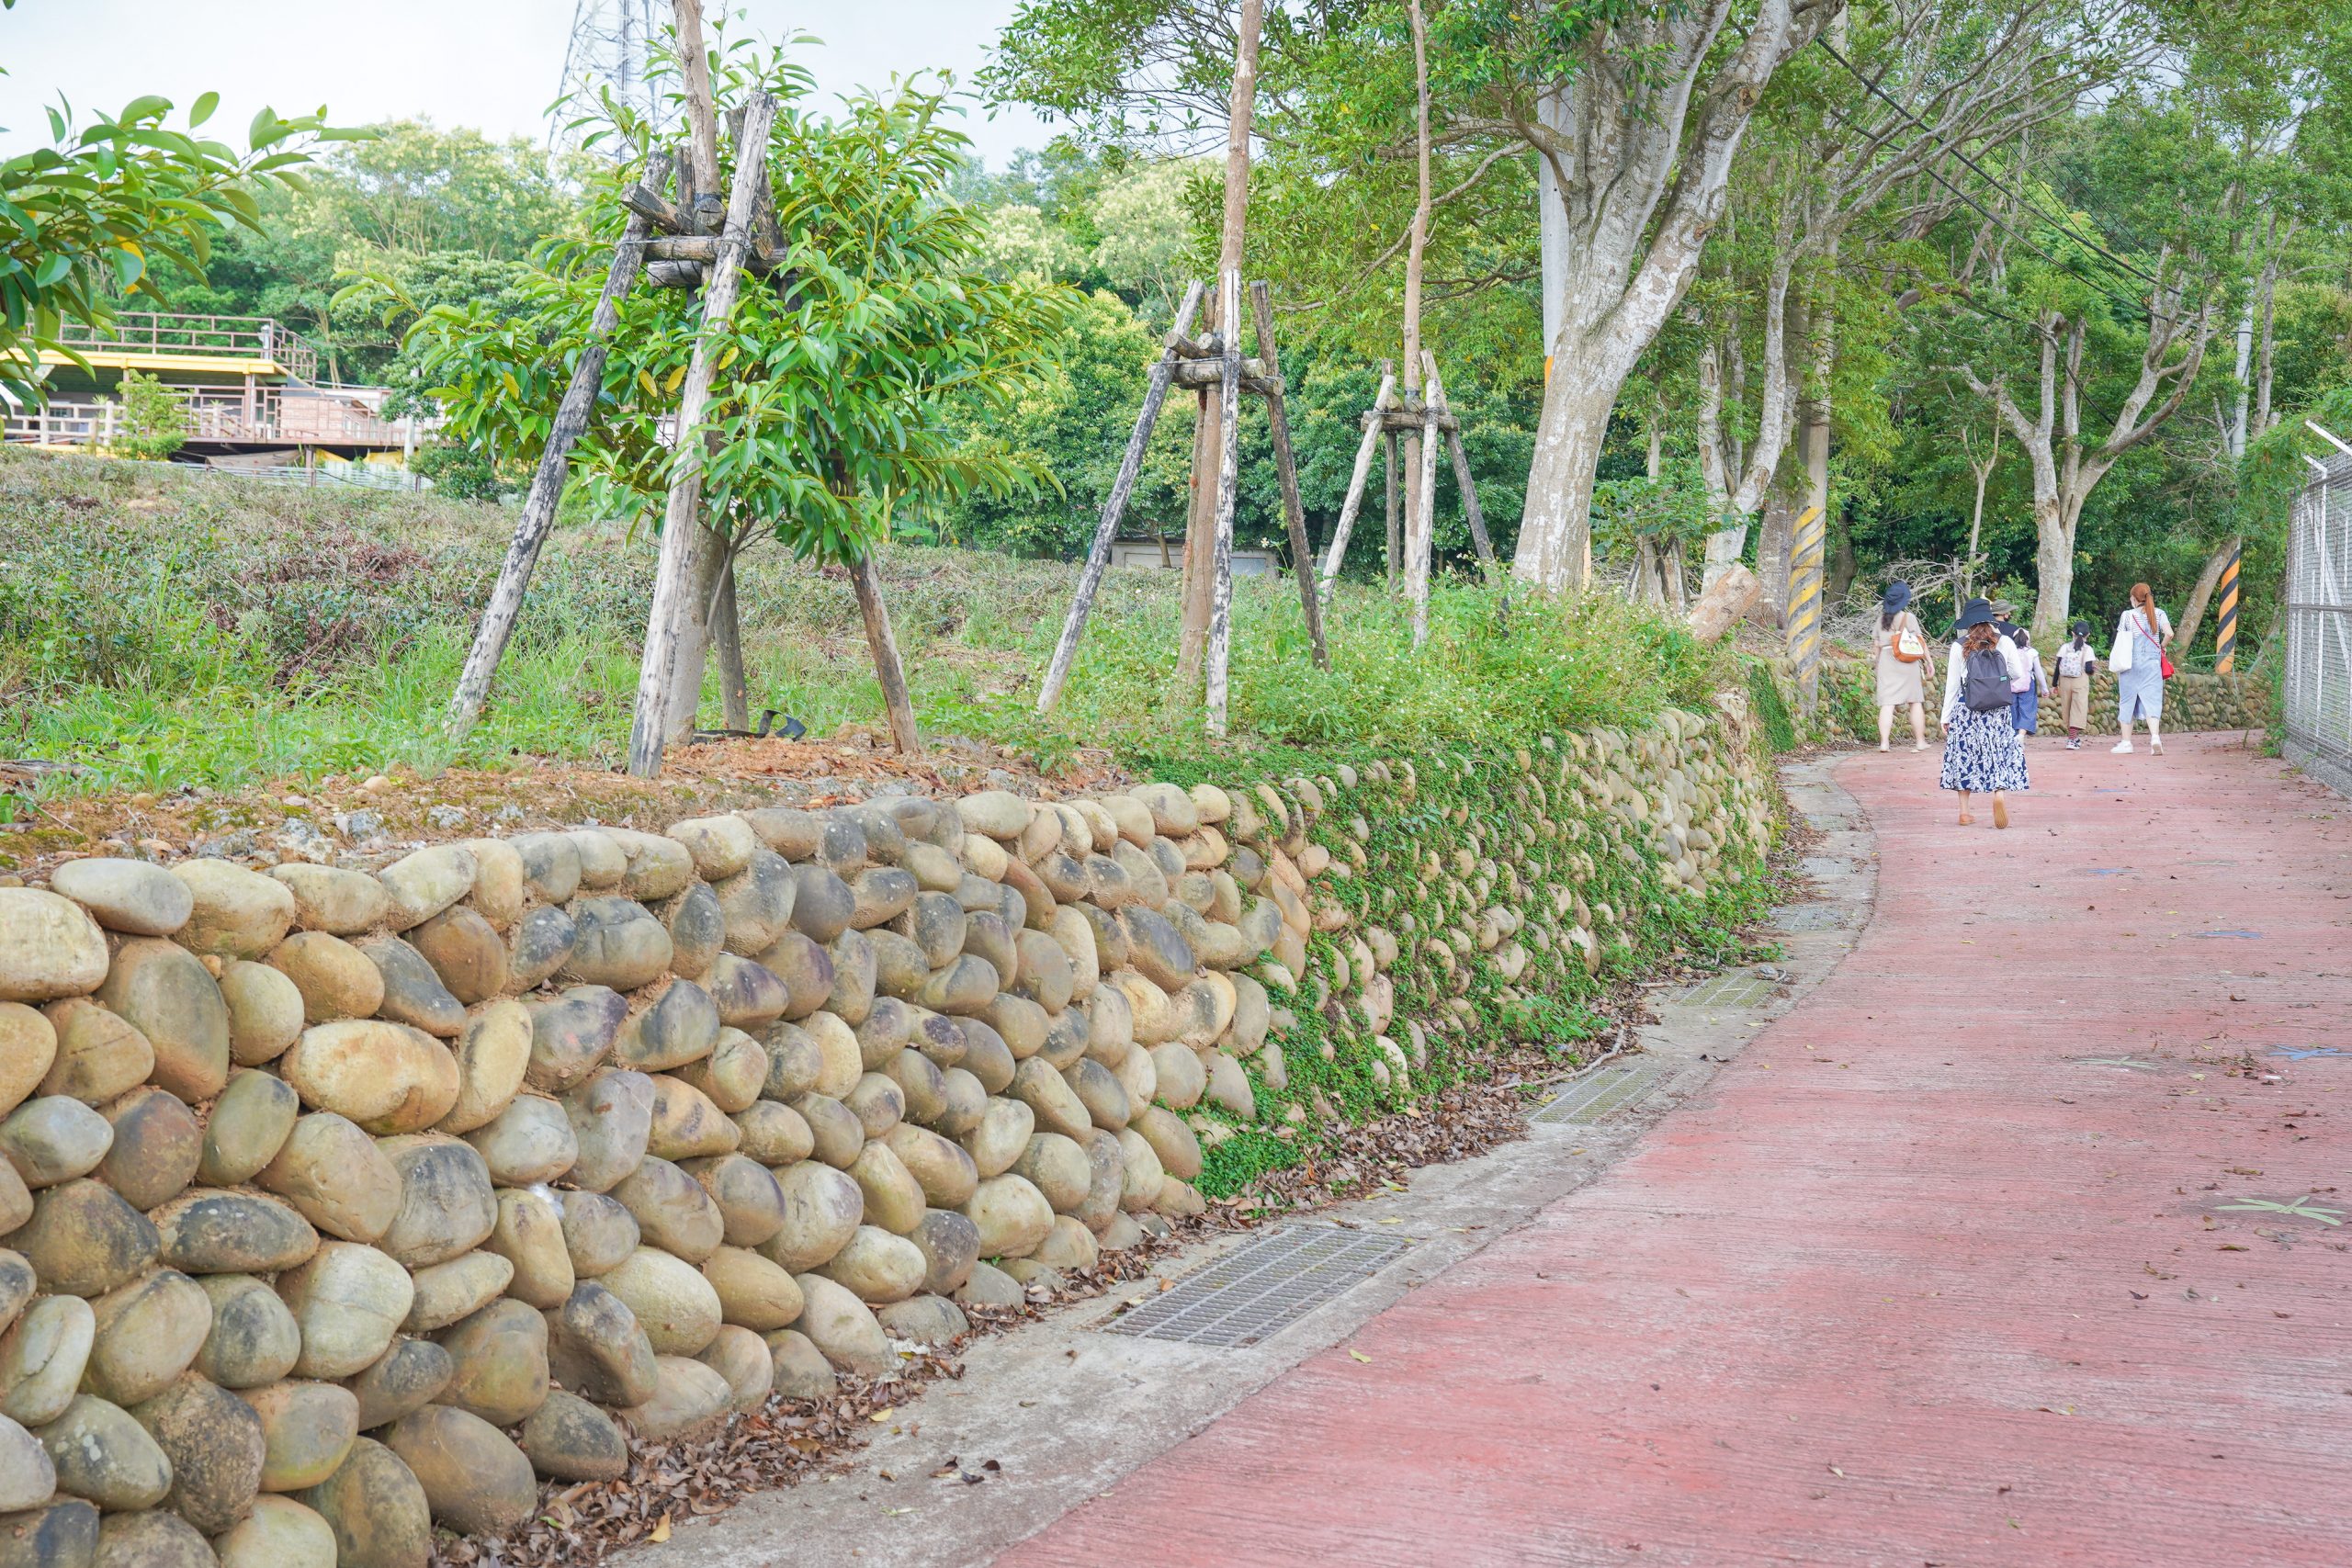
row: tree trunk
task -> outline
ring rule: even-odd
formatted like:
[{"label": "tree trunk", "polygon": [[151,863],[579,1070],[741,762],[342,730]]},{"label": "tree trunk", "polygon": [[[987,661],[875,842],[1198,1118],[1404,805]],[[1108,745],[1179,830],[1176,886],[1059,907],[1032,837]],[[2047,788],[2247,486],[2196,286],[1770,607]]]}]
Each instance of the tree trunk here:
[{"label": "tree trunk", "polygon": [[1418,506],[1408,520],[1407,592],[1412,605],[1412,641],[1417,650],[1426,645],[1429,622],[1428,615],[1433,551],[1433,508],[1437,451],[1443,441],[1432,412],[1427,417],[1419,443]]},{"label": "tree trunk", "polygon": [[[1189,699],[1198,687],[1212,608],[1216,501],[1215,481],[1216,465],[1224,439],[1217,428],[1216,400],[1204,394],[1200,400],[1201,416],[1196,431],[1191,505],[1188,520],[1177,687]],[[1247,205],[1250,137],[1264,0],[1242,0],[1229,107],[1223,213],[1217,277],[1241,270]],[[1230,341],[1238,337],[1239,321],[1216,319],[1210,325]]]},{"label": "tree trunk", "polygon": [[1826,591],[1826,604],[1842,604],[1859,573],[1859,561],[1854,547],[1850,529],[1841,525],[1836,532],[1836,547],[1831,557]]},{"label": "tree trunk", "polygon": [[[485,609],[447,713],[450,739],[460,739],[475,726],[519,615],[537,558],[552,526],[568,476],[568,454],[584,432],[601,387],[620,299],[630,290],[639,272],[644,243],[652,229],[647,218],[633,213],[609,265],[607,276],[565,392],[548,433],[495,588]],[[648,163],[647,178],[657,185],[667,175],[668,157],[656,152]]]},{"label": "tree trunk", "polygon": [[724,229],[704,296],[704,320],[691,355],[677,414],[678,445],[671,477],[654,599],[650,611],[633,720],[628,765],[634,776],[656,776],[682,684],[689,694],[700,686],[700,649],[686,662],[681,640],[707,602],[693,592],[701,546],[701,484],[705,438],[701,425],[716,373],[714,338],[732,315],[749,249],[750,223],[757,191],[767,176],[766,153],[775,104],[766,93],[758,91],[748,105]]},{"label": "tree trunk", "polygon": [[895,750],[904,755],[919,755],[923,747],[911,705],[901,662],[873,557],[869,554],[854,562],[849,570],[885,702],[888,721]]},{"label": "tree trunk", "polygon": [[2191,649],[2222,571],[2233,555],[2243,547],[2243,536],[2234,536],[2225,540],[2202,569],[2177,628],[2176,647],[2185,658]]},{"label": "tree trunk", "polygon": [[689,131],[685,171],[695,197],[688,205],[700,221],[704,220],[701,204],[718,200],[718,162],[715,99],[708,70],[707,51],[704,40],[702,0],[673,0],[675,47],[683,76]]},{"label": "tree trunk", "polygon": [[1760,607],[1768,623],[1776,627],[1786,626],[1796,519],[1803,510],[1803,503],[1784,484],[1775,483],[1768,495],[1760,518],[1757,571],[1763,589]]},{"label": "tree trunk", "polygon": [[1627,595],[1629,602],[1663,604],[1665,598],[1664,581],[1657,541],[1653,535],[1642,534],[1635,536],[1632,575],[1628,585]]},{"label": "tree trunk", "polygon": [[2249,299],[2243,310],[2237,325],[2233,378],[2235,388],[2234,417],[2228,430],[2228,449],[2233,459],[2243,458],[2245,450],[2251,398],[2250,374],[2255,328],[2253,300]]},{"label": "tree trunk", "polygon": [[689,565],[690,587],[678,613],[675,668],[678,673],[665,699],[662,736],[665,745],[686,741],[695,725],[713,629],[712,612],[722,584],[725,561],[731,547],[729,538],[715,530],[697,526],[698,538]]},{"label": "tree trunk", "polygon": [[1592,364],[1571,353],[1555,356],[1535,437],[1527,499],[1513,564],[1516,577],[1558,590],[1582,586],[1590,578],[1590,510],[1598,457],[1623,377],[1607,364]]},{"label": "tree trunk", "polygon": [[1702,0],[1686,6],[1641,11],[1621,26],[1593,28],[1580,45],[1560,128],[1532,122],[1521,131],[1555,168],[1560,201],[1569,209],[1570,253],[1559,281],[1563,307],[1538,426],[1513,570],[1518,577],[1557,590],[1579,588],[1590,575],[1590,504],[1597,466],[1618,391],[1695,277],[1706,237],[1722,217],[1733,160],[1764,87],[1779,66],[1842,7],[1836,4],[1797,9],[1789,0],[1760,0],[1744,24],[1734,21],[1729,0]]},{"label": "tree trunk", "polygon": [[1211,620],[1205,649],[1204,717],[1208,734],[1221,739],[1227,732],[1230,667],[1231,548],[1238,500],[1238,425],[1243,356],[1238,329],[1242,294],[1238,269],[1225,272],[1219,283],[1220,315],[1234,326],[1226,336],[1219,387],[1221,414],[1217,479],[1217,505],[1211,561]]},{"label": "tree trunk", "polygon": [[2070,612],[2072,583],[2075,567],[2072,530],[2066,526],[2062,502],[2054,496],[2046,501],[2037,496],[2035,510],[2037,542],[2037,598],[2031,633],[2036,648],[2052,649],[2064,640],[2064,630]]},{"label": "tree trunk", "polygon": [[[1418,412],[1425,405],[1421,340],[1421,311],[1425,254],[1430,213],[1430,137],[1426,30],[1419,0],[1408,0],[1408,9],[1413,41],[1417,99],[1416,141],[1419,194],[1409,233],[1402,307],[1403,375],[1404,402],[1407,410]],[[1425,460],[1424,441],[1436,435],[1433,426],[1426,432],[1409,430],[1403,437],[1407,538],[1406,581],[1415,610],[1415,647],[1425,641],[1430,541],[1420,525],[1431,499],[1423,492],[1433,472],[1433,464]]]},{"label": "tree trunk", "polygon": [[717,603],[711,617],[712,639],[718,651],[721,683],[723,728],[742,731],[750,728],[748,682],[742,649],[737,591],[737,575],[732,550],[729,552],[721,566]]},{"label": "tree trunk", "polygon": [[2276,423],[2273,405],[2275,333],[2274,327],[2278,263],[2275,254],[2265,267],[2260,285],[2259,337],[2254,434],[2267,433]]}]

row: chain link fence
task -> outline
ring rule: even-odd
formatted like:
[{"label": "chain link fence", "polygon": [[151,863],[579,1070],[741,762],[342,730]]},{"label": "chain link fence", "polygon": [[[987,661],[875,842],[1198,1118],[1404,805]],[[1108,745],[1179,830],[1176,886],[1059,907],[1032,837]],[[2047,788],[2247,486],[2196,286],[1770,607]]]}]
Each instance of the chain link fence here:
[{"label": "chain link fence", "polygon": [[2337,455],[2312,460],[2312,473],[2295,503],[2290,544],[2284,689],[2285,748],[2291,761],[2342,792],[2352,795],[2352,456]]}]

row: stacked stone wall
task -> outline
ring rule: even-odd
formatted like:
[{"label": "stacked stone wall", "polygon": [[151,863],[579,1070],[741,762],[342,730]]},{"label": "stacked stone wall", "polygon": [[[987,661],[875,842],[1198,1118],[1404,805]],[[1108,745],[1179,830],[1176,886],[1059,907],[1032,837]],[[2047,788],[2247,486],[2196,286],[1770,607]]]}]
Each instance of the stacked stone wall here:
[{"label": "stacked stone wall", "polygon": [[1013,1303],[1040,1273],[1084,1267],[1203,1205],[1195,1180],[1236,1133],[1295,1143],[1363,1098],[1404,1103],[1471,1060],[1504,1009],[1591,989],[1662,930],[1752,874],[1771,828],[1770,802],[1736,705],[1718,716],[1670,712],[1647,731],[1566,737],[1514,755],[1390,759],[1245,786],[1156,783],[1082,799],[895,796],[818,812],[779,806],[674,822],[662,833],[593,826],[254,867],[219,859],[66,861],[39,887],[0,887],[0,1568],[130,1562],[266,1568],[419,1568],[440,1528],[495,1533],[533,1516],[541,1485],[617,1477],[639,1444],[688,1435],[774,1397],[813,1397],[966,1330],[961,1304]]}]

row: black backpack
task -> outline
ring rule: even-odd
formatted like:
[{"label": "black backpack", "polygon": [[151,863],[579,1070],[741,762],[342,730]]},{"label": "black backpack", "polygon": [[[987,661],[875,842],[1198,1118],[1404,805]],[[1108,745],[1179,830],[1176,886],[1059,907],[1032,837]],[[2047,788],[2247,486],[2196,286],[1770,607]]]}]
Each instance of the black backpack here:
[{"label": "black backpack", "polygon": [[1966,705],[1972,711],[1983,713],[2009,710],[2013,701],[2009,674],[2004,658],[1996,647],[1968,655],[1963,680],[1963,694]]}]

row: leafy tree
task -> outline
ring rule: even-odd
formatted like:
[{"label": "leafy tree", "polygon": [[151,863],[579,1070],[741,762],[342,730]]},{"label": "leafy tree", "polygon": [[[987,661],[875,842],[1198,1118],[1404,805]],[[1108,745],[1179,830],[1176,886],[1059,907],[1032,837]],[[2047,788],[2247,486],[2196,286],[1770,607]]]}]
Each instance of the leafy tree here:
[{"label": "leafy tree", "polygon": [[112,449],[127,457],[151,460],[165,459],[186,443],[185,412],[179,399],[155,378],[132,369],[124,374],[119,392],[120,422]]},{"label": "leafy tree", "polygon": [[257,229],[262,217],[256,192],[291,186],[296,170],[311,163],[316,143],[359,136],[325,126],[324,112],[284,120],[266,107],[251,122],[245,152],[195,134],[217,107],[218,95],[207,93],[191,107],[185,131],[165,124],[174,106],[162,96],[146,96],[80,127],[66,108],[48,111],[52,143],[0,162],[0,393],[16,401],[37,404],[44,395],[41,354],[75,359],[74,329],[105,333],[127,296],[170,308],[155,265],[166,262],[187,276],[201,274],[220,228]]},{"label": "leafy tree", "polygon": [[[780,52],[736,47],[724,52],[717,80],[721,113],[761,86],[780,99],[768,157],[787,276],[747,289],[716,344],[723,374],[704,424],[706,515],[738,547],[767,536],[812,559],[841,562],[861,558],[908,509],[939,509],[977,492],[1008,492],[1037,481],[1043,463],[1007,446],[967,444],[946,416],[954,409],[1009,417],[1049,373],[1041,348],[1065,328],[1072,305],[1065,290],[1024,277],[996,279],[983,269],[983,228],[973,211],[946,198],[967,141],[942,118],[945,94],[905,86],[888,97],[859,96],[831,118],[801,104],[808,77]],[[447,434],[511,477],[536,462],[602,283],[602,265],[627,218],[618,197],[646,176],[651,129],[610,103],[598,141],[622,155],[591,185],[586,240],[551,244],[512,286],[508,303],[440,304],[423,310],[405,344],[447,419]],[[572,459],[605,515],[657,515],[675,450],[665,429],[701,323],[698,290],[639,288],[623,300],[599,403]],[[402,310],[411,304],[378,280],[369,298]]]}]

